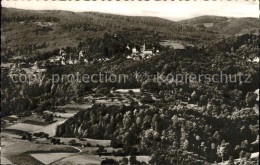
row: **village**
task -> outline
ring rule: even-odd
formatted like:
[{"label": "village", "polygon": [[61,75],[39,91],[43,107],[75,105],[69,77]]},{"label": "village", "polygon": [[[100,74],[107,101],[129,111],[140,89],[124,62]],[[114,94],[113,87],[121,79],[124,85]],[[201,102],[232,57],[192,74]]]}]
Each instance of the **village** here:
[{"label": "village", "polygon": [[[107,4],[108,13],[89,11],[75,12],[62,10],[27,10],[11,8],[3,8],[1,19],[2,24],[1,90],[1,164],[56,165],[151,165],[210,165],[254,165],[259,164],[259,50],[260,40],[258,19],[249,17],[213,16],[197,16],[190,12],[190,18],[183,19],[177,14],[178,20],[150,16],[144,13],[139,16],[114,14]],[[156,9],[143,5],[145,10]],[[201,12],[209,9],[205,8]]]}]

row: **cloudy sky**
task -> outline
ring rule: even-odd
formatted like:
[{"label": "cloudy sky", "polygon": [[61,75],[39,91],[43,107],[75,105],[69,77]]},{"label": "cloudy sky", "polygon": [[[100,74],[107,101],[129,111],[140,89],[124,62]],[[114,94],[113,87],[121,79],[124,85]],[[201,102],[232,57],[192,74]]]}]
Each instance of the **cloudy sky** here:
[{"label": "cloudy sky", "polygon": [[147,1],[118,1],[114,0],[110,1],[103,1],[99,0],[95,1],[44,1],[42,0],[38,1],[34,0],[28,1],[21,1],[23,0],[14,1],[2,0],[2,7],[9,7],[25,9],[40,10],[66,10],[78,12],[87,11],[93,11],[109,13],[125,15],[138,16],[155,16],[169,19],[174,20],[179,20],[204,15],[212,15],[234,17],[259,17],[259,0],[233,0],[229,1],[225,0],[212,0],[206,1],[200,0],[192,1],[157,1],[153,0]]}]

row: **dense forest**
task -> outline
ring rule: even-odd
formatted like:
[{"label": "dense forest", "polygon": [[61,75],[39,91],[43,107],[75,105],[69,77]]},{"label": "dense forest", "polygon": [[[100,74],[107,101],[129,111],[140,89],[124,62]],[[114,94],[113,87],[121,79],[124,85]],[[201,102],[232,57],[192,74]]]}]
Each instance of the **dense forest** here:
[{"label": "dense forest", "polygon": [[185,25],[189,25],[197,27],[206,28],[208,23],[208,29],[215,30],[227,35],[232,35],[248,33],[258,33],[259,31],[259,25],[257,22],[260,20],[257,18],[235,18],[231,17],[231,18],[226,17],[208,16],[202,16],[198,17],[180,21],[178,22]]},{"label": "dense forest", "polygon": [[[182,40],[199,43],[208,41],[217,36],[218,32],[217,31],[184,25],[175,22],[160,18],[148,17],[138,17],[122,16],[91,12],[76,13],[65,11],[34,11],[5,8],[3,8],[1,20],[2,24],[2,34],[1,38],[3,55],[21,56],[37,56],[48,51],[68,46],[75,47],[81,42],[85,42],[87,40],[98,40],[102,38],[105,33],[112,35],[115,34],[121,34],[124,38],[125,41],[140,42],[147,40],[152,40],[157,41],[169,39]],[[91,46],[98,48],[100,42],[94,42]],[[26,37],[22,36],[26,33]]]},{"label": "dense forest", "polygon": [[[15,62],[14,57],[21,56],[23,61],[27,63],[39,62],[40,64],[44,63],[47,70],[41,83],[15,83],[10,80],[10,70],[3,68],[1,72],[2,76],[1,91],[1,117],[17,114],[19,118],[30,116],[32,112],[42,115],[45,110],[56,111],[57,106],[62,106],[72,101],[77,104],[84,104],[84,96],[93,95],[108,97],[118,97],[109,91],[120,88],[127,89],[140,88],[142,97],[136,95],[129,91],[132,99],[130,106],[107,106],[93,103],[91,108],[79,111],[75,116],[70,118],[64,123],[58,126],[56,133],[56,137],[69,137],[103,139],[110,139],[112,148],[121,148],[115,155],[132,156],[141,155],[151,155],[150,164],[205,164],[229,160],[229,164],[233,165],[234,158],[244,158],[250,161],[250,153],[259,152],[257,143],[259,136],[259,105],[255,91],[259,88],[259,63],[254,63],[254,59],[259,57],[260,36],[255,30],[258,19],[248,18],[232,18],[207,16],[176,22],[160,18],[148,17],[135,17],[89,12],[76,13],[65,11],[35,11],[3,8],[1,12],[2,34],[1,38],[2,50],[1,54],[2,62]],[[228,83],[220,83],[200,81],[176,84],[170,81],[159,81],[152,77],[130,77],[127,83],[99,83],[67,82],[51,83],[52,74],[68,74],[85,73],[132,74],[136,71],[143,73],[147,71],[152,75],[158,74],[163,77],[169,74],[208,74],[213,75],[221,72],[231,75],[233,79],[240,75],[244,81],[249,73],[251,83],[236,82]],[[93,62],[87,64],[65,65],[48,65],[46,61],[51,57],[59,54],[60,49],[76,57],[82,49],[87,55],[88,60]],[[160,49],[160,54],[147,59],[139,60],[126,59],[127,55],[131,54],[131,50],[125,47],[136,47],[138,51],[144,42],[148,48]],[[175,49],[161,46],[159,42],[163,40],[180,41],[194,45],[183,49]],[[204,23],[213,23],[213,27],[205,27]],[[101,57],[109,58],[109,61],[98,61]],[[197,105],[190,108],[186,105]],[[236,24],[243,24],[242,28]],[[238,27],[232,31],[233,26]],[[140,98],[140,103],[135,100]]]},{"label": "dense forest", "polygon": [[[129,70],[136,68],[145,70],[149,69],[150,72],[160,71],[161,74],[178,73],[217,73],[221,71],[234,75],[238,73],[252,75],[252,81],[250,84],[232,83],[222,83],[217,85],[213,83],[194,83],[177,85],[161,82],[154,82],[150,80],[141,81],[141,88],[154,94],[158,97],[160,101],[154,101],[149,93],[145,94],[146,99],[143,100],[144,106],[139,106],[134,102],[129,106],[118,107],[114,106],[95,105],[91,108],[80,112],[74,117],[73,117],[57,128],[57,136],[72,137],[84,137],[102,139],[112,139],[111,145],[116,148],[118,147],[123,148],[118,155],[137,155],[142,154],[153,155],[150,164],[170,164],[178,162],[182,164],[202,164],[206,162],[212,163],[239,157],[248,157],[250,153],[259,151],[257,145],[252,143],[258,139],[258,105],[256,99],[257,95],[253,93],[258,87],[259,80],[258,69],[258,65],[251,64],[245,65],[245,58],[248,59],[257,57],[259,52],[258,44],[259,42],[259,36],[251,35],[244,35],[239,37],[232,37],[218,41],[214,44],[209,46],[206,50],[198,50],[194,49],[183,51],[166,51],[160,56],[151,59],[143,63],[138,63],[124,66],[124,64],[120,65],[120,71]],[[203,109],[192,108],[188,108],[178,103],[183,102],[198,104]]]}]

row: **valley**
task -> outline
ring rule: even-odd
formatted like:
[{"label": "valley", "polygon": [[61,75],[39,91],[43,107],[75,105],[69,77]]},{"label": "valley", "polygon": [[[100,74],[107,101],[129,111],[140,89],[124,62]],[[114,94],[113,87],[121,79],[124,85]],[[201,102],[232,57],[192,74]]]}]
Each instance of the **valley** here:
[{"label": "valley", "polygon": [[[113,164],[117,165],[148,164],[187,164],[191,165],[206,164],[222,164],[233,165],[240,162],[247,164],[257,164],[259,137],[259,51],[260,41],[258,19],[252,18],[235,18],[212,16],[202,16],[176,22],[161,18],[153,17],[125,16],[93,12],[74,12],[57,10],[43,11],[26,10],[3,7],[1,21],[1,47],[1,164],[54,164],[58,165],[67,164],[77,165],[82,164]],[[117,75],[126,75],[126,81],[113,81]],[[78,74],[87,81],[75,79]]]}]

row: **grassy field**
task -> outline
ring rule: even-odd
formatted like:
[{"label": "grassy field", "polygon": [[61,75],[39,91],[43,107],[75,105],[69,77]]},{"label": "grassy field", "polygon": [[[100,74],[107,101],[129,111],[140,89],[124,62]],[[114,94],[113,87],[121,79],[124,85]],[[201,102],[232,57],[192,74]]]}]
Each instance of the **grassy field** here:
[{"label": "grassy field", "polygon": [[166,40],[159,43],[161,44],[161,45],[165,47],[169,46],[170,47],[176,49],[185,49],[185,45],[181,43],[176,41]]},{"label": "grassy field", "polygon": [[67,110],[67,112],[65,109],[65,112],[58,112],[44,111],[44,113],[49,114],[53,114],[54,117],[63,118],[69,118],[74,116],[78,111],[71,111]]},{"label": "grassy field", "polygon": [[44,128],[41,126],[35,125],[23,123],[18,123],[13,125],[12,125],[6,128],[7,129],[11,129],[24,131],[29,132],[33,132],[35,131]]},{"label": "grassy field", "polygon": [[[75,138],[57,138],[66,144],[64,145],[54,145],[50,143],[50,139],[42,138],[35,138],[31,141],[23,140],[21,139],[21,135],[30,133],[43,132],[47,133],[50,137],[55,136],[57,126],[65,122],[69,118],[73,116],[80,110],[87,109],[87,107],[90,107],[90,104],[71,104],[63,106],[65,113],[61,112],[49,112],[54,114],[54,123],[49,124],[43,121],[39,115],[33,115],[28,117],[22,120],[17,123],[11,123],[7,128],[3,130],[4,134],[2,136],[2,151],[3,162],[17,164],[61,164],[100,164],[101,161],[106,158],[112,158],[118,160],[122,159],[123,157],[106,156],[102,156],[94,155],[94,152],[99,148],[96,146],[104,146],[108,153],[113,153],[111,152],[118,150],[110,147],[111,140],[103,140],[84,138],[79,139]],[[107,105],[110,104],[121,104],[128,101],[127,94],[123,92],[120,94],[123,100],[112,102],[101,98],[97,101]],[[74,139],[81,146],[77,146],[79,147],[70,146],[70,141]],[[81,147],[82,144],[86,146],[89,143],[91,147]]]},{"label": "grassy field", "polygon": [[1,157],[1,162],[0,160],[1,164],[12,164],[12,162],[11,162],[5,157]]},{"label": "grassy field", "polygon": [[[118,161],[123,159],[123,157],[121,156],[102,156],[86,154],[80,154],[72,156],[63,159],[57,162],[55,162],[55,165],[65,165],[63,164],[70,165],[75,165],[82,164],[87,165],[100,164],[102,160],[109,159],[113,159]],[[150,157],[148,156],[138,156],[136,157],[138,161],[143,161],[148,163],[148,162],[150,159]],[[129,159],[129,156],[125,157]]]},{"label": "grassy field", "polygon": [[74,140],[72,139],[76,140],[76,143],[85,144],[89,143],[93,146],[96,146],[97,144],[101,146],[110,146],[111,140],[100,140],[96,139],[82,138],[84,140],[80,140],[76,138],[57,138],[59,139],[66,144],[69,144],[69,141]]},{"label": "grassy field", "polygon": [[87,104],[67,104],[63,106],[58,106],[57,109],[65,109],[67,113],[67,111],[69,111],[73,110],[77,112],[77,111],[82,110],[84,110],[91,107],[92,105],[89,103],[85,103]]},{"label": "grassy field", "polygon": [[1,132],[6,133],[13,135],[20,135],[18,136],[17,137],[23,136],[21,135],[29,134],[29,132],[21,130],[11,129],[5,129]]},{"label": "grassy field", "polygon": [[128,93],[130,90],[134,92],[135,93],[140,93],[141,92],[140,89],[118,89],[116,90],[115,91],[115,92],[122,93]]},{"label": "grassy field", "polygon": [[102,160],[102,158],[98,156],[94,155],[74,155],[76,156],[71,156],[63,159],[57,162],[55,162],[55,165],[65,165],[63,164],[70,165],[75,165],[82,164],[87,165],[100,164],[100,163]]},{"label": "grassy field", "polygon": [[68,157],[74,154],[75,153],[41,153],[39,154],[31,154],[32,158],[33,157],[44,164],[49,164],[58,160],[64,158]]},{"label": "grassy field", "polygon": [[26,154],[39,153],[55,153],[62,152],[71,153],[75,153],[79,152],[78,150],[73,147],[64,145],[60,145],[44,144],[35,144],[32,140],[32,142],[26,140],[22,140],[14,137],[9,136],[6,133],[4,137],[2,137],[2,144],[1,152],[2,156],[6,156],[6,157],[14,155],[18,155],[26,153]]},{"label": "grassy field", "polygon": [[33,120],[27,119],[29,120],[24,120],[23,123],[35,125],[41,126],[45,126],[49,124],[48,123],[37,120]]},{"label": "grassy field", "polygon": [[45,165],[30,155],[26,154],[20,154],[22,155],[17,155],[9,156],[8,158],[12,163],[13,164],[17,164],[22,165],[22,164],[26,165],[24,164],[30,165],[28,164],[33,165]]},{"label": "grassy field", "polygon": [[[60,119],[62,118],[57,118],[57,121],[53,123],[48,125],[49,126],[43,127],[34,131],[33,133],[40,132],[44,132],[48,134],[49,134],[50,137],[55,135],[56,134],[56,130],[57,126],[65,122],[67,119],[62,119],[64,118]],[[56,118],[55,119],[56,121]]]}]

